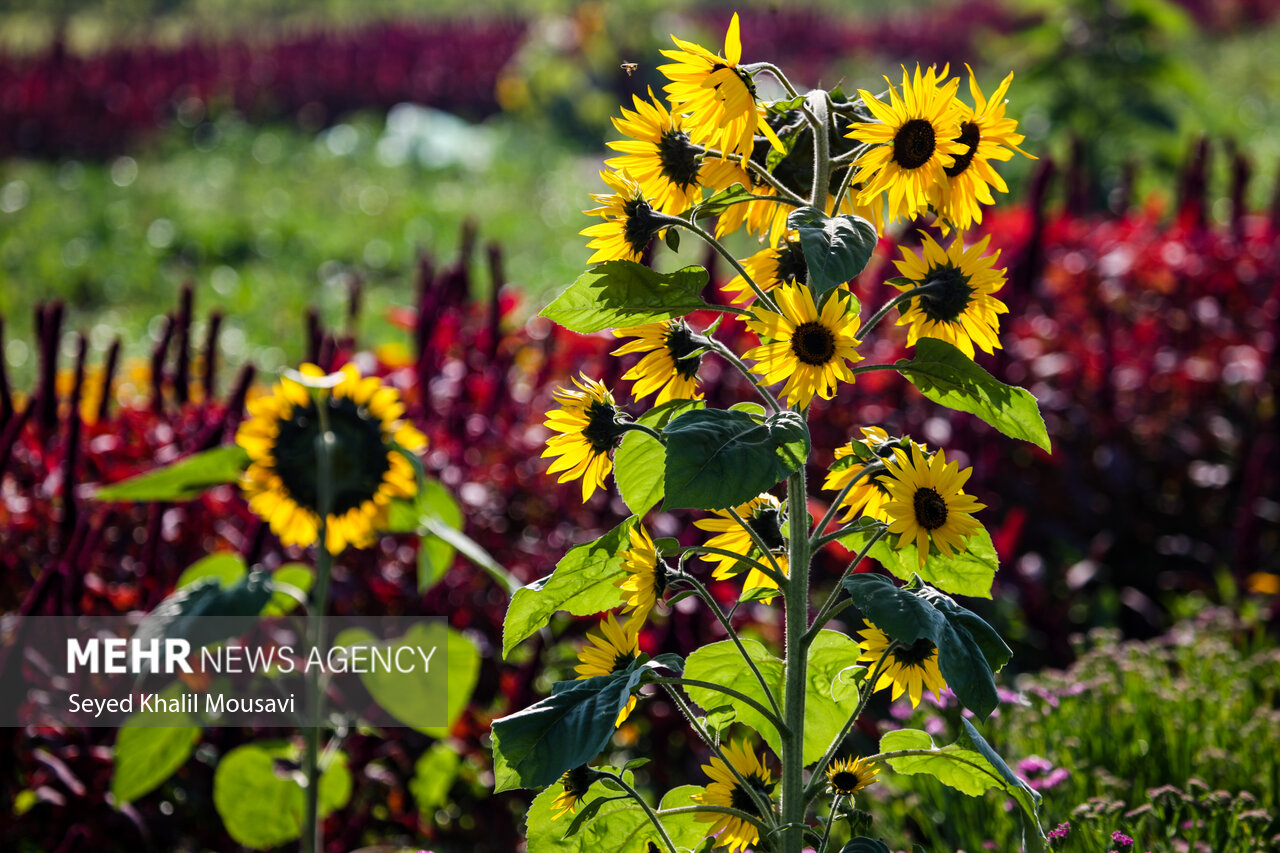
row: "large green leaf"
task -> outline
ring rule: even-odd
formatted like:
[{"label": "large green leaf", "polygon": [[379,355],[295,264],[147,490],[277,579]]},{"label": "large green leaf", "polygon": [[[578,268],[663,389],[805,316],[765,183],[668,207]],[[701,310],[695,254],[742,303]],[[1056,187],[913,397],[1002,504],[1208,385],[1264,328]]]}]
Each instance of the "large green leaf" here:
[{"label": "large green leaf", "polygon": [[222,587],[229,587],[241,580],[248,572],[246,564],[239,555],[229,552],[218,552],[205,556],[189,566],[181,573],[175,585],[176,590],[208,577],[216,577]]},{"label": "large green leaf", "polygon": [[[966,540],[963,551],[949,555],[935,554],[929,556],[923,566],[919,564],[917,547],[910,539],[900,548],[896,546],[898,537],[895,533],[882,536],[867,553],[894,575],[907,581],[916,573],[925,581],[953,594],[974,597],[991,598],[991,588],[998,565],[998,556],[989,535],[984,527]],[[853,551],[860,552],[874,534],[876,528],[860,528],[840,537],[840,542]]]},{"label": "large green leaf", "polygon": [[659,321],[683,316],[695,310],[708,307],[700,295],[708,281],[707,271],[699,266],[691,266],[664,275],[632,261],[612,260],[598,265],[584,273],[542,311],[541,315],[573,331],[589,333]]},{"label": "large green leaf", "polygon": [[254,625],[273,594],[272,577],[267,572],[256,571],[246,575],[230,587],[223,587],[217,575],[208,575],[174,591],[140,621],[133,637],[144,644],[152,640],[181,639],[189,641],[194,649],[240,635]]},{"label": "large green leaf", "polygon": [[715,510],[736,506],[754,498],[774,486],[804,463],[810,448],[809,435],[802,416],[792,411],[779,412],[760,424],[746,411],[709,409],[687,412],[673,419],[664,430],[667,440],[664,509],[691,508]]},{"label": "large green leaf", "polygon": [[[815,639],[809,650],[803,756],[806,765],[819,759],[857,706],[857,691],[848,689],[839,674],[855,663],[859,654],[857,643],[839,632],[823,630]],[[746,695],[765,707],[770,707],[763,689],[731,640],[703,646],[688,657],[684,675],[689,679],[717,683]],[[689,697],[708,712],[724,706],[732,707],[737,721],[755,730],[776,754],[781,754],[781,741],[775,728],[759,711],[742,701],[708,688],[686,687]],[[743,645],[780,703],[784,695],[784,664],[757,641],[745,639]]]},{"label": "large green leaf", "polygon": [[535,581],[518,590],[513,596],[504,619],[503,646],[504,657],[519,643],[543,627],[557,610],[564,610],[579,617],[589,615],[618,606],[622,596],[613,582],[623,576],[621,551],[630,549],[628,533],[638,518],[632,516],[596,540],[573,548],[562,558],[551,575]]},{"label": "large green leaf", "polygon": [[1035,397],[1025,389],[1000,382],[951,344],[934,338],[922,338],[917,341],[914,359],[898,361],[894,366],[928,398],[941,405],[975,415],[1006,435],[1028,441],[1047,451],[1051,450],[1050,440]]},{"label": "large green leaf", "polygon": [[638,662],[633,662],[628,668],[609,674],[576,681],[557,682],[552,689],[552,694],[529,707],[492,722],[492,740],[495,762],[495,792],[523,787],[531,788],[549,785],[571,768],[592,762],[604,749],[613,735],[617,716],[647,670]]},{"label": "large green leaf", "polygon": [[[200,737],[201,730],[187,714],[163,711],[133,713],[119,730],[113,751],[114,767],[111,783],[111,793],[118,804],[132,802],[159,786],[187,761]],[[180,684],[166,689],[165,694],[175,696],[183,692]]]},{"label": "large green leaf", "polygon": [[[255,849],[264,850],[299,838],[306,807],[305,796],[298,771],[288,772],[284,767],[297,764],[301,758],[300,748],[292,744],[259,742],[240,745],[222,757],[215,771],[213,793],[214,804],[228,832],[237,843]],[[319,784],[319,810],[322,817],[346,805],[351,796],[352,782],[345,754],[339,751],[330,755],[330,763],[322,772]]]},{"label": "large green leaf", "polygon": [[932,776],[944,784],[969,796],[977,797],[992,789],[1002,791],[1017,802],[1034,829],[1028,849],[1043,850],[1045,840],[1038,821],[1039,794],[1012,773],[1005,762],[993,751],[973,725],[964,720],[965,732],[957,742],[943,747],[936,747],[927,732],[907,729],[889,732],[882,737],[880,747],[882,753],[919,750],[923,753],[889,758],[885,761],[897,772],[909,775],[922,774]]},{"label": "large green leaf", "polygon": [[188,501],[200,496],[203,492],[215,486],[236,481],[250,460],[247,453],[237,445],[228,445],[197,453],[165,466],[117,483],[99,489],[93,498],[100,501],[146,502],[153,501]]},{"label": "large green leaf", "polygon": [[417,803],[419,811],[425,823],[430,823],[435,810],[447,804],[449,792],[455,779],[462,760],[457,748],[444,741],[439,741],[423,753],[415,764],[415,774],[408,786]]},{"label": "large green leaf", "polygon": [[[576,834],[568,835],[569,828],[576,817],[567,815],[557,820],[552,819],[552,805],[563,789],[559,784],[552,784],[535,798],[526,818],[526,834],[529,853],[647,853],[649,840],[660,844],[659,837],[642,809],[628,797],[609,799],[618,796],[597,783],[589,787],[578,813],[580,817],[596,800],[610,800],[601,804],[581,824]],[[697,821],[693,813],[663,818],[663,826],[678,848],[693,848],[706,834],[708,824]],[[669,809],[693,805],[692,796],[702,790],[699,786],[684,786],[669,791],[662,799],[659,809]]]},{"label": "large green leaf", "polygon": [[[614,476],[620,493],[630,510],[638,517],[643,517],[663,496],[666,453],[663,443],[636,429],[626,433],[614,457]],[[664,428],[671,419],[685,411],[705,408],[704,401],[674,400],[650,410],[639,418],[637,422],[658,430]]]},{"label": "large green leaf", "polygon": [[858,275],[867,264],[877,244],[878,235],[873,224],[863,218],[851,215],[828,217],[814,207],[803,207],[790,212],[787,225],[798,232],[809,275],[808,284],[813,291],[816,300]]},{"label": "large green leaf", "polygon": [[928,639],[936,646],[941,674],[963,705],[982,717],[989,715],[999,704],[993,676],[1013,656],[1008,647],[980,617],[961,607],[944,594],[929,588],[899,588],[889,579],[879,575],[859,574],[845,580],[844,585],[858,609],[891,639],[908,645],[920,639]]}]

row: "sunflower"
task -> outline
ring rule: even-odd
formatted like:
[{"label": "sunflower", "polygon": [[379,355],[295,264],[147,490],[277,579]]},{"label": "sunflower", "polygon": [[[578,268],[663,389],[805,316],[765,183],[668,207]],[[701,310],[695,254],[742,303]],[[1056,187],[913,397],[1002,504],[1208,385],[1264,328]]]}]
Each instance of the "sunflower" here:
[{"label": "sunflower", "polygon": [[659,557],[654,543],[642,524],[637,523],[629,532],[630,549],[621,552],[627,576],[614,582],[621,591],[624,603],[623,612],[631,612],[637,623],[643,623],[657,602],[664,594],[667,582],[666,565]]},{"label": "sunflower", "polygon": [[699,45],[671,36],[678,49],[661,52],[675,63],[659,66],[658,71],[673,81],[664,88],[674,108],[690,114],[685,123],[691,138],[695,143],[718,149],[725,158],[744,160],[751,155],[756,131],[760,130],[779,151],[786,151],[766,120],[766,109],[755,100],[755,87],[750,75],[740,68],[741,46],[738,16],[735,12],[726,34],[723,57],[714,54]]},{"label": "sunflower", "polygon": [[955,99],[958,77],[940,86],[937,70],[931,67],[922,75],[918,65],[913,77],[903,68],[902,94],[889,82],[890,105],[885,105],[866,90],[858,90],[862,101],[877,121],[852,124],[848,137],[874,146],[860,157],[856,164],[860,169],[853,180],[864,185],[858,196],[858,204],[869,204],[883,192],[888,196],[887,219],[910,218],[928,207],[930,191],[945,178],[944,170],[966,151],[963,143],[953,137],[962,115]]},{"label": "sunflower", "polygon": [[946,683],[938,667],[936,646],[929,640],[922,638],[909,645],[895,643],[872,623],[868,622],[867,629],[859,632],[862,639],[859,643],[862,653],[857,662],[865,662],[874,668],[884,656],[885,662],[872,692],[892,687],[891,699],[896,700],[906,691],[914,708],[918,705],[924,689],[928,689],[940,700],[941,691],[946,688]]},{"label": "sunflower", "polygon": [[636,111],[621,108],[622,118],[612,118],[615,128],[629,139],[607,143],[609,147],[624,154],[605,161],[607,166],[631,174],[639,184],[643,193],[659,211],[678,216],[701,200],[703,195],[700,177],[699,148],[693,145],[683,127],[684,117],[678,113],[670,113],[649,89],[649,103],[635,95],[633,99]]},{"label": "sunflower", "polygon": [[557,820],[566,815],[576,813],[594,780],[595,773],[586,765],[581,765],[565,772],[559,780],[563,790],[552,802],[552,821]]},{"label": "sunflower", "polygon": [[923,243],[923,256],[903,248],[903,260],[894,262],[907,283],[895,286],[903,292],[919,286],[929,286],[930,291],[913,297],[908,308],[900,314],[897,325],[908,325],[908,346],[914,346],[920,337],[938,338],[952,344],[973,358],[975,354],[974,344],[989,354],[1001,346],[998,337],[998,315],[1008,311],[1007,306],[992,295],[1005,284],[1005,269],[992,269],[1000,253],[984,256],[990,241],[989,235],[966,250],[963,244],[963,235],[958,234],[945,251],[932,237],[926,234]]},{"label": "sunflower", "polygon": [[[324,524],[326,550],[336,555],[348,545],[362,549],[375,543],[377,531],[385,527],[391,499],[412,497],[418,492],[414,468],[405,453],[418,453],[427,446],[426,436],[402,420],[405,410],[396,388],[384,386],[377,377],[362,378],[356,367],[349,364],[340,371],[341,378],[331,389],[314,392],[286,376],[268,394],[247,403],[249,418],[237,430],[236,443],[246,451],[251,462],[239,480],[252,511],[265,520],[284,545],[308,546],[316,541],[320,531],[317,439],[324,419],[335,438],[332,461],[329,511]],[[299,369],[304,376],[324,377],[322,369],[308,363]]]},{"label": "sunflower", "polygon": [[[772,495],[765,493],[735,508],[735,512],[745,521],[768,548],[784,574],[788,573],[787,544],[782,531],[781,503]],[[768,565],[768,558],[757,549],[752,537],[727,510],[716,510],[717,518],[704,519],[693,522],[698,529],[718,534],[707,541],[706,545],[749,557]],[[718,581],[730,579],[742,572],[742,564],[736,558],[715,554],[703,554],[700,559],[717,564],[711,576]],[[766,574],[753,567],[748,570],[743,589],[778,589],[778,584]],[[773,601],[771,596],[762,600],[766,603]]]},{"label": "sunflower", "polygon": [[703,394],[698,388],[697,372],[701,361],[701,354],[695,354],[701,345],[688,325],[681,318],[613,330],[615,336],[636,338],[611,352],[618,356],[633,353],[646,353],[641,359],[622,376],[626,380],[634,380],[631,396],[637,400],[657,391],[656,406],[676,399],[701,399]]},{"label": "sunflower", "polygon": [[794,284],[780,286],[775,292],[782,314],[757,307],[756,316],[746,321],[748,327],[769,341],[744,353],[744,358],[758,362],[750,368],[768,385],[787,379],[782,392],[787,405],[802,408],[808,405],[815,394],[825,399],[832,398],[839,380],[853,382],[854,376],[845,362],[863,360],[856,350],[860,342],[856,337],[860,324],[856,299],[846,290],[841,289],[831,294],[820,313],[808,288]]},{"label": "sunflower", "polygon": [[[611,611],[599,625],[600,633],[587,633],[588,644],[579,651],[578,657],[580,664],[575,668],[579,681],[624,670],[639,657],[638,632],[641,620],[631,620],[624,629]],[[636,706],[637,700],[633,694],[616,718],[615,727],[620,726]]]},{"label": "sunflower", "polygon": [[[741,262],[748,276],[765,292],[769,292],[781,284],[807,284],[808,278],[807,266],[797,232],[789,231],[781,242],[774,246],[762,250]],[[743,276],[739,275],[722,287],[734,304],[748,304],[756,295]]]},{"label": "sunflower", "polygon": [[[841,503],[845,513],[839,520],[845,524],[858,515],[887,522],[891,520],[884,510],[884,504],[890,497],[884,481],[888,475],[882,471],[865,476],[861,476],[864,469],[874,463],[858,460],[851,441],[835,450],[835,462],[854,457],[840,468],[834,465],[828,473],[823,485],[823,490],[840,491],[851,481],[857,480]],[[886,431],[879,427],[863,427],[862,431],[862,442],[880,459],[892,455],[897,440],[891,441]]]},{"label": "sunflower", "polygon": [[833,759],[826,771],[828,792],[834,796],[851,797],[875,782],[880,768],[872,761],[862,758],[846,758]]},{"label": "sunflower", "polygon": [[900,535],[896,547],[901,548],[913,541],[917,548],[921,567],[929,555],[931,543],[943,555],[949,556],[954,552],[963,552],[966,540],[982,528],[970,513],[986,507],[961,490],[973,471],[971,467],[959,472],[957,462],[947,463],[942,449],[928,459],[918,446],[913,446],[909,454],[901,448],[895,450],[895,459],[885,462],[889,478],[885,481],[891,497],[883,506],[890,519],[888,533]]},{"label": "sunflower", "polygon": [[[730,766],[765,800],[769,800],[775,785],[770,771],[745,741],[728,743],[723,750],[729,764],[715,755],[701,768],[712,781],[702,791],[692,796],[694,802],[704,805],[730,807],[756,817],[762,817],[754,799],[741,785]],[[718,843],[727,847],[731,851],[742,850],[758,841],[758,831],[755,825],[733,815],[716,812],[712,813],[699,812],[695,816],[699,822],[713,822],[709,835],[719,834]]]},{"label": "sunflower", "polygon": [[1006,183],[992,166],[991,161],[1012,159],[1014,151],[1032,159],[1038,159],[1017,146],[1025,137],[1017,131],[1017,120],[1005,117],[1006,103],[1004,99],[1014,75],[1011,71],[990,98],[986,99],[978,85],[973,70],[966,65],[970,73],[969,88],[975,104],[972,108],[960,101],[961,114],[956,139],[965,149],[956,156],[953,164],[944,168],[945,177],[934,188],[931,198],[933,206],[951,226],[962,230],[982,221],[981,204],[993,204],[992,186],[1000,192],[1009,192]]},{"label": "sunflower", "polygon": [[579,390],[559,388],[552,395],[561,408],[549,412],[544,425],[558,434],[549,437],[542,457],[559,457],[548,467],[548,473],[563,472],[557,481],[562,483],[580,477],[582,481],[582,494],[584,504],[597,488],[604,488],[605,479],[613,468],[609,454],[623,433],[616,421],[619,412],[612,395],[604,385],[583,375],[573,381]]},{"label": "sunflower", "polygon": [[602,217],[605,221],[581,230],[580,234],[591,237],[588,247],[596,250],[587,263],[594,263],[617,259],[638,261],[654,236],[662,233],[666,228],[654,218],[654,212],[641,187],[627,172],[613,172],[601,171],[600,176],[613,191],[612,195],[591,193],[591,198],[603,206],[584,211],[588,215]]}]

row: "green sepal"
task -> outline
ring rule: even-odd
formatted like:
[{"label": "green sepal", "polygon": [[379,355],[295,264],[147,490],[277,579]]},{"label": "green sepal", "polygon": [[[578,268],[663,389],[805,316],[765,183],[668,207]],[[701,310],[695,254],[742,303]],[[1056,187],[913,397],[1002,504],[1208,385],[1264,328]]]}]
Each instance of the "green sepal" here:
[{"label": "green sepal", "polygon": [[211,488],[236,481],[249,462],[249,455],[239,445],[227,445],[194,454],[167,465],[101,488],[93,495],[93,499],[99,501],[139,502],[168,501],[178,502],[193,500]]},{"label": "green sepal", "polygon": [[709,307],[700,295],[708,282],[708,272],[696,264],[671,273],[659,273],[636,262],[625,260],[610,260],[596,266],[584,273],[542,310],[541,315],[570,330],[584,334],[660,321],[683,316],[695,310]]},{"label": "green sepal", "polygon": [[795,471],[807,458],[810,448],[809,434],[802,415],[789,410],[777,413],[759,425],[748,412],[708,409],[684,413],[667,424],[665,432],[667,438],[664,509],[691,508],[714,510],[737,506],[758,496]]},{"label": "green sepal", "polygon": [[1047,452],[1051,452],[1051,443],[1035,397],[1025,389],[1000,382],[951,344],[934,338],[920,338],[916,343],[914,359],[901,359],[893,366],[927,397],[938,404],[974,415],[1006,435],[1033,443]]},{"label": "green sepal", "polygon": [[1012,658],[1012,652],[995,631],[981,618],[957,604],[945,594],[926,586],[916,576],[914,589],[896,587],[891,580],[880,575],[860,574],[846,579],[843,584],[856,606],[866,618],[893,640],[909,645],[920,639],[928,639],[937,648],[939,671],[962,705],[985,719],[999,704],[993,676]]}]

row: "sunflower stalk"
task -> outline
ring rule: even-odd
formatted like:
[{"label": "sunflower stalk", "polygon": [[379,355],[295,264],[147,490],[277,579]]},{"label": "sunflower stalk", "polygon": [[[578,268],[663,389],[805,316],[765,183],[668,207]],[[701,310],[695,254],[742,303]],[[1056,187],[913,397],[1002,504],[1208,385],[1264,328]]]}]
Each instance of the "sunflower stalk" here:
[{"label": "sunflower stalk", "polygon": [[807,526],[808,522],[805,465],[801,464],[796,472],[788,477],[788,506],[790,529],[790,574],[785,589],[784,709],[788,732],[782,736],[781,853],[800,853],[803,846],[806,800],[804,795],[803,754],[807,677],[807,658],[804,641],[808,618],[810,552]]},{"label": "sunflower stalk", "polygon": [[814,90],[807,93],[802,110],[814,131],[814,161],[812,195],[812,205],[819,209],[824,209],[829,190],[831,164],[830,159],[830,140],[828,132],[829,100],[827,93],[822,90]]},{"label": "sunflower stalk", "polygon": [[841,795],[837,794],[833,798],[828,818],[826,822],[819,846],[816,849],[816,853],[823,853],[827,850],[831,834],[831,830],[837,818],[839,807],[843,798]]}]

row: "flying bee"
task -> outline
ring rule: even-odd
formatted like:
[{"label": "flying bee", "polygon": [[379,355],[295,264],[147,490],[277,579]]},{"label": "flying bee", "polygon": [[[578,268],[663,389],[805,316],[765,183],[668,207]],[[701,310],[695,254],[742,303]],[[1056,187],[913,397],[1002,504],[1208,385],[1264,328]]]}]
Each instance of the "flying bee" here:
[{"label": "flying bee", "polygon": [[631,62],[623,62],[620,66],[621,69],[625,71],[629,78],[639,67],[637,63]]}]

